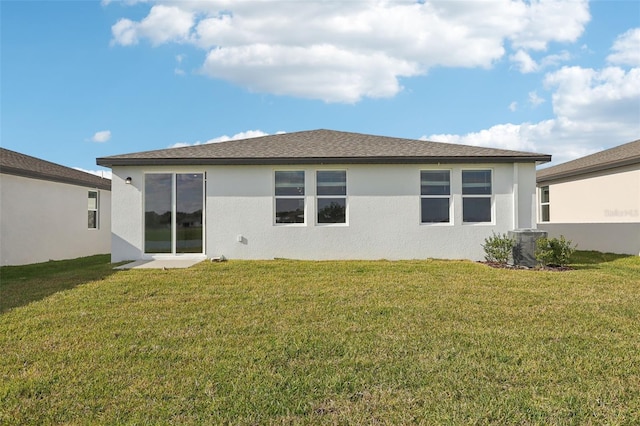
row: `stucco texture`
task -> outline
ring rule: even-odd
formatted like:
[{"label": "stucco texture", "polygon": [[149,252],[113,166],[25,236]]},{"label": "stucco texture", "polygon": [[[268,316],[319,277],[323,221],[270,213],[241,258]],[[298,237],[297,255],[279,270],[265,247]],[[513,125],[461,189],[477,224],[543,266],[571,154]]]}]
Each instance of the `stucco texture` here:
[{"label": "stucco texture", "polygon": [[[112,185],[114,209],[113,213],[112,260],[117,261],[152,257],[153,253],[144,253],[143,241],[144,217],[144,174],[162,172],[206,172],[205,253],[208,257],[224,256],[230,259],[259,259],[286,258],[319,260],[328,259],[412,259],[437,258],[481,260],[484,256],[483,241],[494,232],[506,232],[515,228],[532,228],[535,224],[535,167],[533,163],[496,164],[352,165],[260,166],[114,166]],[[302,224],[278,225],[274,223],[274,174],[275,170],[304,170],[306,178],[305,209],[306,222]],[[332,169],[347,171],[347,224],[316,224],[315,171]],[[420,170],[439,170],[451,170],[452,207],[450,224],[420,224]],[[489,169],[493,171],[492,223],[462,224],[461,173],[463,169]],[[124,183],[127,176],[132,178],[131,184]]]},{"label": "stucco texture", "polygon": [[99,229],[88,229],[88,191],[96,189],[81,186],[3,174],[0,177],[0,254],[2,265],[18,265],[73,258],[92,255],[109,253],[111,249],[111,192],[99,189]]}]

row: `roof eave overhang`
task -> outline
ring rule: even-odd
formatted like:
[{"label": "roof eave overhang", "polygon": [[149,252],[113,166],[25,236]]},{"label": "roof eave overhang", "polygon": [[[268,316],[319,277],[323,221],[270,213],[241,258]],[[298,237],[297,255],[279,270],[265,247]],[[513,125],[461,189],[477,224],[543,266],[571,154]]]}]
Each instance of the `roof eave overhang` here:
[{"label": "roof eave overhang", "polygon": [[41,180],[74,185],[89,188],[93,188],[107,190],[111,191],[111,180],[102,178],[102,182],[92,182],[66,177],[50,175],[45,173],[40,173],[36,171],[27,170],[18,168],[3,166],[1,170],[2,173],[16,176]]},{"label": "roof eave overhang", "polygon": [[548,175],[536,178],[537,183],[542,183],[560,180],[585,175],[592,173],[596,173],[627,166],[636,164],[640,164],[640,156],[636,156],[624,160],[601,164],[563,172],[552,173]]},{"label": "roof eave overhang", "polygon": [[413,157],[278,157],[256,158],[114,158],[106,157],[97,159],[97,165],[108,167],[119,166],[154,166],[177,165],[284,165],[307,164],[426,164],[449,163],[521,163],[530,162],[543,163],[551,161],[551,155],[534,155],[530,156],[473,156]]}]

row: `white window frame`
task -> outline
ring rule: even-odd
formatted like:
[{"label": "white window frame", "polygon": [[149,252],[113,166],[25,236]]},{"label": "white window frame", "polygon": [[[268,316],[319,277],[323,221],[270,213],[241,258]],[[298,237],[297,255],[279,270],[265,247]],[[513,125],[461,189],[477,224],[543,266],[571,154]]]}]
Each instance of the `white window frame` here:
[{"label": "white window frame", "polygon": [[[546,223],[550,222],[550,189],[548,185],[544,186],[539,188],[540,209],[539,211],[540,217],[540,222]],[[543,194],[546,187],[547,195],[547,202],[544,201]],[[548,216],[546,220],[544,220],[544,209],[545,205],[547,209],[547,216]]]},{"label": "white window frame", "polygon": [[87,200],[91,199],[91,194],[94,193],[96,194],[95,200],[96,200],[95,204],[95,208],[90,208],[87,204],[88,212],[95,212],[95,220],[94,227],[89,226],[90,224],[87,215],[87,228],[90,230],[99,230],[100,216],[99,212],[100,204],[100,192],[97,190],[89,190]]},{"label": "white window frame", "polygon": [[[316,198],[315,203],[315,222],[316,226],[344,226],[348,225],[348,178],[348,174],[346,169],[319,169],[315,171],[315,187],[316,191],[315,194]],[[345,178],[345,195],[318,195],[318,174],[322,172],[344,172]],[[319,211],[318,204],[318,200],[323,199],[338,199],[344,199],[345,205],[345,218],[344,222],[319,222],[318,217]]]},{"label": "white window frame", "polygon": [[[453,224],[454,212],[453,206],[452,185],[452,169],[421,169],[419,176],[419,187],[420,197],[419,222],[421,225],[434,226],[448,226]],[[448,172],[449,176],[449,193],[446,195],[426,195],[422,194],[422,172]],[[449,213],[449,220],[446,222],[422,222],[422,199],[448,199]]]},{"label": "white window frame", "polygon": [[[461,178],[461,188],[462,204],[461,208],[462,212],[463,225],[495,225],[494,186],[494,179],[495,173],[492,168],[467,168],[461,170],[460,180]],[[464,194],[464,176],[465,172],[476,172],[479,171],[486,171],[490,172],[491,177],[490,181],[491,189],[491,194]],[[464,221],[464,199],[478,199],[489,199],[490,203],[490,221],[474,222]]]},{"label": "white window frame", "polygon": [[[306,170],[298,168],[293,169],[277,169],[272,172],[273,182],[272,186],[273,190],[273,226],[280,226],[291,227],[302,226],[306,226],[307,222],[308,213],[307,209],[308,205],[306,197],[307,197],[307,184],[308,182]],[[295,195],[276,195],[276,175],[280,172],[303,172],[303,194]],[[280,222],[277,221],[277,199],[301,199],[303,202],[303,222],[296,222],[292,223]]]}]

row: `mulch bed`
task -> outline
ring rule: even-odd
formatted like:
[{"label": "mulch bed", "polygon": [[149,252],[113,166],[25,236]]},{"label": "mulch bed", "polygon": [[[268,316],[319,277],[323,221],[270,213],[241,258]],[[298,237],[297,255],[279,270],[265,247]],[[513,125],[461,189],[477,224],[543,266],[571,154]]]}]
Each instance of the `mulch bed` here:
[{"label": "mulch bed", "polygon": [[481,263],[493,268],[499,269],[522,270],[528,270],[549,271],[562,272],[567,271],[574,270],[574,268],[567,266],[550,265],[544,266],[538,266],[534,268],[530,268],[525,266],[505,264],[493,262],[480,261],[479,263]]}]

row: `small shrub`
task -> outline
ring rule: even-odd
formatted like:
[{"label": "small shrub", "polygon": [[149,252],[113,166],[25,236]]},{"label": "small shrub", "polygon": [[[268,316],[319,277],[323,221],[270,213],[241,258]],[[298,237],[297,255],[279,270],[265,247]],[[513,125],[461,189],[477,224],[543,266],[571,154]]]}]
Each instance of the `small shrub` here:
[{"label": "small shrub", "polygon": [[576,246],[572,244],[571,240],[566,240],[562,234],[559,238],[541,238],[536,241],[536,251],[535,256],[537,261],[544,266],[558,266],[563,267],[569,264],[571,257],[575,251]]},{"label": "small shrub", "polygon": [[536,240],[536,245],[535,256],[536,260],[540,265],[545,266],[551,264],[553,261],[553,249],[551,248],[550,239],[545,237],[543,237]]},{"label": "small shrub", "polygon": [[508,234],[498,234],[494,233],[491,237],[486,238],[482,246],[485,252],[485,260],[488,262],[502,264],[507,264],[515,243],[514,239],[509,237]]}]

